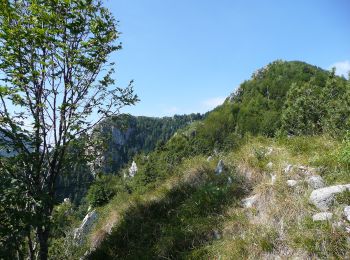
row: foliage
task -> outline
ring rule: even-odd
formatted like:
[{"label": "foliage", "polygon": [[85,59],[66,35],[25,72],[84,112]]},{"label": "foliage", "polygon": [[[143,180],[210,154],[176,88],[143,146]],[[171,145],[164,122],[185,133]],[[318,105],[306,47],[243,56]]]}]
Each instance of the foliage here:
[{"label": "foliage", "polygon": [[282,117],[282,129],[291,134],[296,135],[314,135],[327,132],[336,136],[343,135],[345,129],[349,128],[350,116],[350,89],[348,88],[344,79],[335,77],[334,71],[322,85],[316,85],[314,77],[310,81],[300,85],[294,83],[288,93],[284,111]]},{"label": "foliage", "polygon": [[[1,1],[0,8],[0,69],[2,77],[0,91],[0,131],[3,137],[0,141],[1,150],[7,150],[16,160],[2,160],[0,167],[0,173],[10,175],[14,180],[10,182],[10,187],[16,190],[16,183],[20,183],[25,190],[24,194],[31,204],[26,204],[22,210],[28,213],[22,216],[32,215],[32,219],[21,219],[28,236],[29,257],[34,259],[34,249],[38,249],[40,259],[47,259],[51,215],[54,203],[55,184],[58,176],[62,174],[68,158],[65,156],[69,146],[74,140],[87,133],[99,122],[108,116],[118,114],[121,107],[135,103],[138,99],[133,93],[131,82],[128,88],[112,87],[113,64],[108,64],[108,56],[122,47],[114,42],[118,37],[115,19],[99,0],[62,0],[52,1],[34,0],[12,1]],[[33,247],[35,241],[40,246]],[[1,197],[7,196],[2,193]]]},{"label": "foliage", "polygon": [[125,189],[122,183],[118,182],[118,179],[111,176],[102,176],[95,180],[94,182],[90,187],[87,193],[87,202],[93,207],[98,207],[103,205],[107,203],[113,196],[117,195],[118,192],[125,192]]}]

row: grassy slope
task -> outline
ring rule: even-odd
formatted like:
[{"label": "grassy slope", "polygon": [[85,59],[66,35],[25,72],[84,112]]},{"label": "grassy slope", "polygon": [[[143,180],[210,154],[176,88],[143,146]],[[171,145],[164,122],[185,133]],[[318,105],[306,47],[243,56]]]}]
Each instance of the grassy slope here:
[{"label": "grassy slope", "polygon": [[[292,83],[302,84],[314,77],[320,86],[324,85],[329,73],[302,62],[274,62],[259,72],[250,80],[243,83],[239,91],[229,101],[209,114],[206,119],[191,126],[180,132],[147,156],[139,155],[136,159],[139,169],[137,176],[125,185],[131,186],[132,194],[120,192],[110,203],[98,209],[100,217],[90,237],[89,245],[96,249],[90,256],[90,259],[115,259],[184,258],[188,259],[215,258],[227,259],[272,257],[278,255],[301,257],[313,256],[326,257],[344,257],[349,248],[345,238],[344,228],[337,228],[328,223],[316,224],[309,220],[316,211],[308,202],[308,197],[311,191],[303,180],[295,190],[286,186],[286,179],[304,179],[296,169],[288,176],[283,174],[284,167],[288,164],[308,166],[323,169],[318,172],[329,184],[350,182],[348,166],[339,160],[338,152],[341,148],[340,142],[327,137],[297,137],[286,139],[251,137],[249,133],[273,136],[279,128],[281,112],[287,91]],[[240,204],[241,199],[253,195],[259,195],[258,203],[252,208],[244,209]],[[227,170],[221,175],[215,175],[215,167],[220,158],[224,160]],[[335,205],[335,223],[341,219],[340,205]],[[212,161],[206,162],[209,154],[214,155]],[[272,184],[271,175],[276,175],[276,182]],[[270,162],[274,163],[271,169],[265,166]],[[272,154],[267,153],[272,147]]]},{"label": "grassy slope", "polygon": [[[259,138],[248,138],[246,143],[238,150],[219,155],[209,162],[203,157],[198,157],[185,161],[177,170],[177,174],[159,184],[157,188],[127,197],[121,196],[99,210],[102,217],[91,236],[92,244],[99,244],[98,248],[89,259],[116,259],[185,258],[189,259],[210,258],[230,259],[264,257],[279,255],[299,257],[344,257],[349,249],[344,228],[333,227],[330,223],[312,223],[311,216],[318,211],[307,202],[311,189],[303,182],[296,188],[287,187],[286,179],[303,179],[296,169],[287,176],[282,172],[286,164],[301,165],[324,168],[320,173],[329,184],[350,182],[346,166],[338,162],[338,154],[341,144],[327,137],[299,138],[273,140],[275,139]],[[253,194],[259,194],[259,200],[253,208],[247,209],[241,207],[239,202],[242,198]],[[226,172],[218,176],[214,173],[216,163],[220,157],[225,161]],[[334,205],[335,218],[334,223],[341,220],[341,205]],[[106,232],[112,223],[116,225],[105,239]],[[276,183],[271,184],[271,174],[277,174]],[[273,163],[272,169],[265,166],[269,162]],[[272,153],[267,156],[269,148],[272,148]],[[228,180],[228,176],[233,180],[232,185]]]}]

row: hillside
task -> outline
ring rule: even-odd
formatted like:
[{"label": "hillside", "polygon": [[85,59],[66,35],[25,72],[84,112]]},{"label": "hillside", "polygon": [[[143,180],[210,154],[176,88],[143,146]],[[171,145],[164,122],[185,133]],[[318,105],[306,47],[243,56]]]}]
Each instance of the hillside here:
[{"label": "hillside", "polygon": [[[214,258],[227,259],[288,257],[301,258],[349,258],[348,224],[344,211],[350,203],[347,186],[331,186],[349,183],[350,145],[348,136],[350,112],[350,81],[314,66],[301,62],[276,61],[253,74],[252,78],[242,83],[237,91],[230,95],[222,106],[217,107],[202,120],[182,128],[165,143],[160,144],[147,154],[136,154],[133,159],[138,168],[122,168],[117,176],[103,176],[95,181],[88,193],[87,200],[93,207],[81,228],[82,240],[77,244],[70,234],[73,226],[77,227],[81,216],[72,213],[71,219],[59,218],[67,227],[52,241],[51,254],[60,259],[77,258],[85,254],[87,259],[193,259]],[[311,194],[321,188],[330,186],[338,191],[327,197],[327,207],[320,208],[317,203],[310,203]],[[57,210],[57,217],[70,210],[70,204],[63,204]]]},{"label": "hillside", "polygon": [[[181,115],[176,115],[173,117],[168,117],[158,118],[141,116],[137,117],[125,114],[120,115],[120,116],[104,120],[95,129],[95,138],[102,141],[99,152],[100,156],[104,159],[96,159],[99,163],[95,170],[84,161],[73,164],[57,182],[57,199],[62,202],[64,198],[69,198],[79,204],[81,199],[85,194],[96,174],[102,175],[109,174],[116,175],[120,169],[126,165],[133,157],[136,153],[147,153],[153,150],[157,144],[166,142],[177,130],[195,121],[203,118],[201,114]],[[77,156],[71,153],[67,156],[75,158]],[[81,153],[79,149],[76,153]]]}]

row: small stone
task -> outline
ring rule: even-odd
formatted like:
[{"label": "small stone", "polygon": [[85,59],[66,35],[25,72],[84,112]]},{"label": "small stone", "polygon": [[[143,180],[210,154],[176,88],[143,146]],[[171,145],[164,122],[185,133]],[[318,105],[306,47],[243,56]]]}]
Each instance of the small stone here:
[{"label": "small stone", "polygon": [[313,189],[317,189],[322,188],[325,186],[324,182],[321,176],[317,175],[313,175],[313,176],[308,177],[306,181],[307,181],[309,187]]},{"label": "small stone", "polygon": [[231,182],[233,182],[231,177],[229,175],[228,179],[228,183],[229,185],[233,183]]},{"label": "small stone", "polygon": [[272,147],[268,147],[267,151],[265,155],[268,156],[270,156],[272,154],[273,150],[273,148]]},{"label": "small stone", "polygon": [[213,230],[213,234],[214,238],[218,240],[219,239],[221,238],[221,235],[218,230]]},{"label": "small stone", "polygon": [[284,173],[287,174],[291,172],[293,168],[293,165],[289,164],[284,168]]},{"label": "small stone", "polygon": [[333,216],[333,213],[327,212],[323,212],[315,214],[314,214],[312,218],[314,222],[317,221],[324,221],[331,220]]},{"label": "small stone", "polygon": [[218,164],[215,171],[216,174],[221,174],[222,173],[224,169],[224,165],[223,160],[220,160],[218,163]]},{"label": "small stone", "polygon": [[350,222],[350,206],[346,206],[344,209],[344,214],[347,220]]},{"label": "small stone", "polygon": [[294,180],[287,180],[287,186],[292,187],[296,186],[298,183],[298,181]]},{"label": "small stone", "polygon": [[212,160],[212,156],[210,156],[207,158],[207,162],[210,162]]},{"label": "small stone", "polygon": [[274,163],[270,162],[265,166],[269,169],[272,169],[273,165],[273,164]]},{"label": "small stone", "polygon": [[271,184],[274,185],[276,181],[277,175],[275,174],[271,174]]},{"label": "small stone", "polygon": [[250,197],[249,197],[242,200],[241,202],[244,208],[250,208],[257,202],[258,196],[259,195],[255,195]]}]

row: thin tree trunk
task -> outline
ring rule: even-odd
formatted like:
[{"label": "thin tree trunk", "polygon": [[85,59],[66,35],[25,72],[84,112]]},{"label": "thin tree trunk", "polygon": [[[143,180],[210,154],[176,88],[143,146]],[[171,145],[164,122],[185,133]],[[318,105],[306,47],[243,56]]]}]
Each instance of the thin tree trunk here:
[{"label": "thin tree trunk", "polygon": [[39,259],[42,260],[47,260],[48,258],[48,244],[49,232],[49,228],[47,227],[39,227],[37,232],[39,244],[40,245],[39,250]]}]

